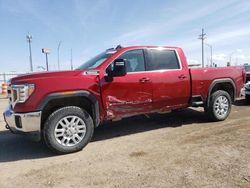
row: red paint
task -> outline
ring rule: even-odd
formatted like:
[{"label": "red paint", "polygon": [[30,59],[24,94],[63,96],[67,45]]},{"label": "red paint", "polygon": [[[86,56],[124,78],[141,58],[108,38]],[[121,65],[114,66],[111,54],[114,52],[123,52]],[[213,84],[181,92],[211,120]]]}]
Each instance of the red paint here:
[{"label": "red paint", "polygon": [[95,69],[100,72],[99,76],[93,75],[83,75],[83,70],[40,73],[29,74],[17,77],[12,80],[12,84],[30,83],[35,84],[35,91],[27,101],[23,104],[16,104],[14,112],[28,112],[35,111],[38,106],[45,96],[52,93],[65,91],[84,90],[88,91],[95,96],[99,103],[101,120],[120,118],[135,115],[186,107],[189,106],[190,97],[196,95],[200,95],[206,103],[210,85],[215,79],[228,78],[232,79],[236,86],[237,96],[240,94],[240,90],[243,86],[245,79],[245,73],[241,67],[207,68],[192,69],[189,71],[185,56],[181,48],[171,47],[163,47],[173,49],[177,51],[182,66],[182,70],[174,70],[152,71],[136,73],[129,73],[125,76],[121,77],[114,77],[113,82],[106,82],[104,78],[105,74],[105,70],[108,65],[121,54],[129,50],[135,49],[158,48],[157,46],[139,46],[135,47],[127,47],[119,50],[105,61],[101,65]]}]

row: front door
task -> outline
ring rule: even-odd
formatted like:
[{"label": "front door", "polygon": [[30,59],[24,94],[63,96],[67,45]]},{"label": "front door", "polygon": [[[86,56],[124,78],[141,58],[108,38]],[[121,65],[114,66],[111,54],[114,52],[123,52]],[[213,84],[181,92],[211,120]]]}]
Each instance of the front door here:
[{"label": "front door", "polygon": [[[118,59],[126,59],[127,75],[120,77],[114,77],[112,81],[108,81],[108,82],[103,79],[101,81],[102,98],[105,102],[104,107],[107,112],[107,118],[110,119],[126,117],[131,116],[137,114],[150,112],[152,109],[152,83],[150,77],[150,73],[146,72],[145,71],[144,51],[141,49],[137,49],[135,50],[131,50],[123,53]],[[113,65],[111,64],[108,68]]]}]

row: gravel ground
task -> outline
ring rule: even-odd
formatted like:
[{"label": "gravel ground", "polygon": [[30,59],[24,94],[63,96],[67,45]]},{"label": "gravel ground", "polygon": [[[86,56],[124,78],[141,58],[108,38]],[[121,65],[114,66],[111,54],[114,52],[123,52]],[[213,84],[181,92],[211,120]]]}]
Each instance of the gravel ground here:
[{"label": "gravel ground", "polygon": [[[237,101],[230,116],[226,121],[213,123],[207,121],[201,109],[188,109],[178,112],[158,115],[154,114],[149,117],[139,116],[103,125],[95,130],[95,134],[92,142],[80,152],[72,154],[57,156],[50,152],[44,145],[30,141],[21,136],[15,135],[5,130],[2,115],[0,119],[0,188],[19,187],[17,188],[42,187],[120,187],[215,187],[250,187],[250,108],[243,99]],[[6,99],[0,99],[0,113],[7,104]]]}]

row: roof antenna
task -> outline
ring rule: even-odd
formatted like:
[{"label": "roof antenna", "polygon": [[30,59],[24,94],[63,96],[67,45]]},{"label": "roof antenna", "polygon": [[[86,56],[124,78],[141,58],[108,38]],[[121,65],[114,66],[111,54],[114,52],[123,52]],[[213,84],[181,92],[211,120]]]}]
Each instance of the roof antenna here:
[{"label": "roof antenna", "polygon": [[119,50],[123,47],[120,45],[120,44],[114,49]]}]

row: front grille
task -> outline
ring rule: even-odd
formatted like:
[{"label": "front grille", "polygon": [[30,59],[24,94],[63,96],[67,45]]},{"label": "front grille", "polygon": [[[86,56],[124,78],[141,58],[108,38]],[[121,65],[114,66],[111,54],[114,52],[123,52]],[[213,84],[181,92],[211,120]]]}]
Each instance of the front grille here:
[{"label": "front grille", "polygon": [[10,104],[12,110],[17,102],[18,98],[19,93],[18,95],[19,89],[15,88],[13,88],[9,83],[7,91],[8,93],[9,104]]},{"label": "front grille", "polygon": [[13,96],[12,94],[13,99],[12,100],[14,103],[17,99],[17,95],[18,97],[17,90],[15,89],[12,90]]},{"label": "front grille", "polygon": [[7,94],[9,101],[9,103],[11,106],[12,109],[12,98],[11,85],[9,84],[7,88],[7,92],[8,96]]},{"label": "front grille", "polygon": [[7,91],[8,96],[12,95],[11,94],[11,89],[9,85]]}]

